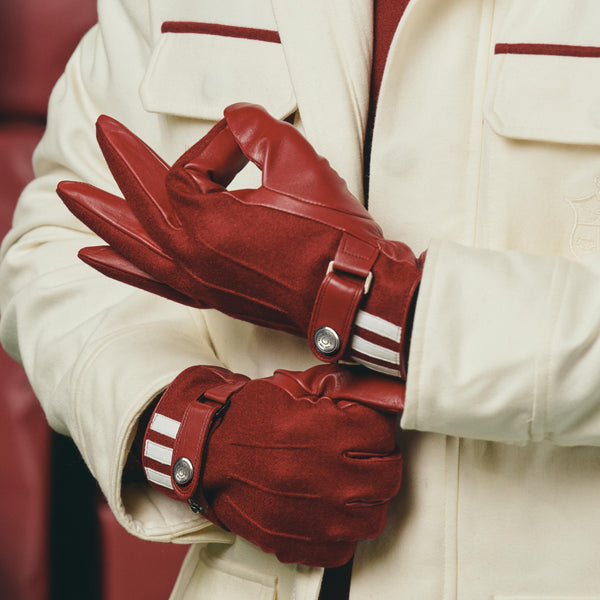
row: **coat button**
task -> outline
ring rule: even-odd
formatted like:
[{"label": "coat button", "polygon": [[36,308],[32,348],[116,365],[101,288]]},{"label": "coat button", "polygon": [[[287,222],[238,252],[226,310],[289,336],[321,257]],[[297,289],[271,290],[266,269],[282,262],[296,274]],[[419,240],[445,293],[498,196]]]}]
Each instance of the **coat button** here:
[{"label": "coat button", "polygon": [[314,337],[315,346],[319,352],[325,355],[334,355],[339,349],[341,344],[339,336],[335,330],[326,326],[318,328],[315,332]]},{"label": "coat button", "polygon": [[193,480],[194,470],[192,462],[186,457],[181,457],[174,463],[173,468],[173,478],[178,486],[184,486],[188,484]]}]

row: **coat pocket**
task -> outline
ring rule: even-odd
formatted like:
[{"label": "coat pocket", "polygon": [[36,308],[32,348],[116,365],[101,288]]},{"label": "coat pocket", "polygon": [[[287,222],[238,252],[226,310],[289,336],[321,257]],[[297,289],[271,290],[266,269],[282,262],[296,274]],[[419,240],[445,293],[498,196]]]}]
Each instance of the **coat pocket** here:
[{"label": "coat pocket", "polygon": [[492,129],[498,134],[508,138],[570,144],[600,144],[600,89],[596,84],[600,77],[600,48],[596,47],[571,45],[518,43],[520,44],[497,44],[492,61],[487,93],[484,105],[484,117]]},{"label": "coat pocket", "polygon": [[186,558],[172,594],[170,600],[207,600],[244,598],[246,600],[273,600],[277,598],[276,592],[277,578],[221,556],[221,552],[213,550],[221,545],[210,545],[203,547],[199,545],[191,548]]},{"label": "coat pocket", "polygon": [[284,118],[296,109],[296,101],[282,47],[276,31],[236,27],[209,23],[186,23],[164,23],[140,89],[142,104],[149,111],[207,120],[218,120],[222,118],[224,107],[237,102],[249,102],[263,105],[275,118]]}]

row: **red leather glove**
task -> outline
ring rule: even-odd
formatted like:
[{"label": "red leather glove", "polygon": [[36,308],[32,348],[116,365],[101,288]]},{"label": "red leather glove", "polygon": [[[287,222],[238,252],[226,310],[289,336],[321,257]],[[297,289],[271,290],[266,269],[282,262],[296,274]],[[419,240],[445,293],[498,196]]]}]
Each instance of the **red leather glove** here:
[{"label": "red leather glove", "polygon": [[399,491],[403,461],[395,446],[396,415],[404,404],[404,384],[390,378],[382,378],[363,369],[321,365],[303,372],[277,371],[273,376],[256,380],[216,367],[194,366],[179,375],[162,396],[150,420],[144,440],[142,461],[149,481],[163,493],[185,501],[216,524],[252,542],[266,552],[276,554],[280,561],[331,567],[346,563],[352,557],[358,540],[376,537],[384,528],[389,501]]},{"label": "red leather glove", "polygon": [[[327,362],[353,358],[376,370],[403,377],[406,373],[407,322],[421,275],[421,265],[407,245],[383,239],[381,229],[348,190],[345,183],[292,125],[273,119],[260,107],[240,103],[225,109],[225,118],[169,168],[152,150],[119,123],[105,116],[98,120],[98,140],[108,164],[127,201],[82,183],[62,182],[57,191],[70,210],[110,244],[110,248],[85,248],[79,256],[104,274],[193,306],[215,308],[237,318],[307,337],[315,356]],[[257,189],[229,190],[225,188],[250,158],[262,171],[262,185]]]}]

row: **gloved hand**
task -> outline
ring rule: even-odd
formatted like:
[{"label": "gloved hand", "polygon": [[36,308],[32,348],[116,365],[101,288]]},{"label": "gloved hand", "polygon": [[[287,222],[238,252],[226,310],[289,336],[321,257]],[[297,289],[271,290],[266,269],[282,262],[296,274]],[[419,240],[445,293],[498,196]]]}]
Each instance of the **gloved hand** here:
[{"label": "gloved hand", "polygon": [[[260,107],[240,103],[225,109],[225,118],[169,168],[152,150],[119,123],[105,116],[98,120],[98,140],[109,167],[127,201],[83,183],[61,182],[57,191],[70,210],[110,244],[110,248],[85,248],[79,257],[107,275],[192,306],[211,307],[243,320],[307,337],[315,356],[327,362],[353,358],[372,368],[400,377],[406,376],[407,321],[421,276],[421,264],[405,244],[385,240],[379,227],[348,190],[345,183],[292,125],[273,119]],[[229,190],[225,188],[249,158],[262,170],[262,185],[257,189]]]},{"label": "gloved hand", "polygon": [[321,365],[303,372],[278,371],[271,377],[253,380],[217,367],[197,366],[182,372],[167,389],[154,410],[145,434],[142,460],[148,480],[163,493],[187,502],[212,522],[252,542],[281,561],[328,567],[344,564],[352,557],[358,540],[375,537],[383,530],[389,502],[399,491],[403,461],[395,445],[396,415],[404,405],[404,383],[373,374],[360,367]]}]

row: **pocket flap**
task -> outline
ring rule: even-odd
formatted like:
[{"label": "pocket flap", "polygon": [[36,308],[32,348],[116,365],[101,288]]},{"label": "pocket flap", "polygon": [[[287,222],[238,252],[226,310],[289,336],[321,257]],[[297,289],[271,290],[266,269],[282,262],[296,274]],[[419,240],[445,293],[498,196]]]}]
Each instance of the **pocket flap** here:
[{"label": "pocket flap", "polygon": [[510,138],[570,144],[600,144],[600,89],[597,84],[600,79],[600,57],[583,54],[583,47],[573,46],[558,46],[516,45],[499,45],[503,53],[496,53],[493,58],[484,110],[484,117],[494,131],[500,135]]},{"label": "pocket flap", "polygon": [[236,102],[249,102],[263,105],[275,118],[282,118],[292,113],[297,106],[281,44],[273,41],[208,33],[166,31],[162,33],[154,50],[140,90],[142,104],[147,111],[211,120],[221,120],[225,107]]}]

